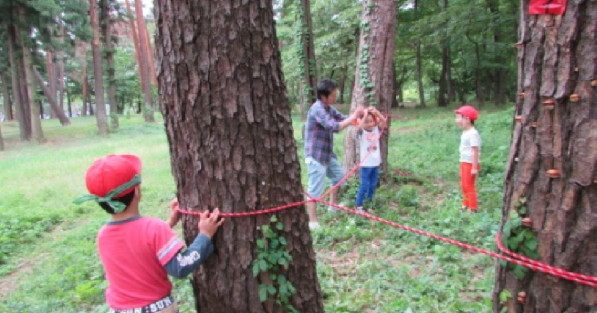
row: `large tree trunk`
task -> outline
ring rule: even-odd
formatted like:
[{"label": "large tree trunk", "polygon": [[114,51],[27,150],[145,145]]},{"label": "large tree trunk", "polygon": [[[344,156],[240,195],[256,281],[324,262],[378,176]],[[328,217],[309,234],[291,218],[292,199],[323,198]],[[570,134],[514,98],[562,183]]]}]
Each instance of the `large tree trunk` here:
[{"label": "large tree trunk", "polygon": [[147,42],[143,17],[141,0],[135,0],[135,9],[139,39],[139,62],[141,75],[141,79],[145,82],[143,83],[144,105],[144,118],[146,122],[153,122],[155,121],[153,112],[154,110],[153,100],[151,95],[151,91],[148,60],[147,50]]},{"label": "large tree trunk", "polygon": [[[447,102],[448,77],[449,57],[449,39],[445,30],[441,32],[443,38],[441,39],[442,53],[441,51],[442,59],[442,64],[439,82],[438,99],[438,107],[446,107],[448,103]],[[448,4],[448,0],[444,0],[443,10],[444,14],[447,10]],[[444,29],[446,25],[439,26]]]},{"label": "large tree trunk", "polygon": [[[357,56],[357,64],[355,74],[355,81],[351,103],[351,109],[355,109],[359,106],[374,106],[384,113],[390,113],[395,93],[394,86],[394,55],[396,20],[396,5],[394,0],[382,0],[378,1],[368,0],[362,3],[363,11],[361,15],[361,24],[363,28],[360,33],[359,45],[360,49]],[[345,135],[344,148],[344,168],[348,170],[353,168],[359,161],[359,149],[355,138],[356,128],[350,126]],[[388,132],[384,132],[379,144],[382,153],[383,167],[387,166],[387,148]]]},{"label": "large tree trunk", "polygon": [[[310,11],[310,0],[301,0],[300,7],[298,9],[299,14],[297,22],[301,26],[298,39],[296,43],[299,47],[297,50],[299,55],[297,56],[302,64],[299,65],[303,82],[301,92],[302,96],[300,105],[304,108],[308,108],[311,104],[315,102],[316,96],[316,86],[317,82],[316,67],[316,62],[314,48],[312,26],[312,21]],[[302,120],[304,121],[306,117],[305,115],[301,115]]]},{"label": "large tree trunk", "polygon": [[55,98],[56,93],[51,91],[49,87],[46,86],[39,72],[32,66],[32,72],[47,99],[50,104],[52,110],[56,116],[60,121],[61,125],[65,126],[71,124],[63,109],[59,107]]},{"label": "large tree trunk", "polygon": [[90,21],[93,31],[94,36],[91,44],[93,56],[94,80],[94,90],[96,109],[96,119],[98,127],[98,133],[101,135],[107,135],[109,130],[108,126],[105,102],[104,97],[103,77],[102,72],[102,60],[101,55],[99,27],[97,19],[97,11],[96,0],[90,0]]},{"label": "large tree trunk", "polygon": [[[522,115],[522,123],[514,124],[511,149],[507,166],[502,225],[508,221],[509,214],[524,202],[529,213],[518,212],[524,217],[529,216],[532,222],[531,230],[537,237],[537,252],[541,261],[559,268],[592,276],[597,276],[597,128],[597,88],[590,83],[597,77],[597,1],[569,1],[564,16],[541,15],[528,15],[529,0],[523,0],[521,10],[521,46],[518,56],[518,92],[523,93],[517,102],[515,115]],[[597,307],[597,289],[539,272],[528,272],[522,281],[516,278],[510,268],[505,268],[497,264],[496,269],[496,281],[493,294],[495,313],[502,312],[502,307],[506,307],[507,312],[594,312]],[[504,304],[499,303],[499,295],[505,289],[515,296]],[[517,294],[522,291],[527,293],[523,304],[517,302]],[[558,170],[559,177],[549,177],[547,170]],[[551,111],[544,103],[553,99],[555,106]],[[577,95],[579,100],[574,102]]]},{"label": "large tree trunk", "polygon": [[9,61],[11,66],[11,81],[16,117],[19,123],[20,139],[23,141],[30,140],[31,134],[30,120],[25,105],[25,100],[21,92],[22,87],[21,84],[23,76],[20,75],[20,71],[22,63],[20,58],[16,56],[16,51],[18,50],[17,43],[17,31],[15,25],[10,25],[7,32],[8,42]]},{"label": "large tree trunk", "polygon": [[100,0],[100,8],[101,12],[100,17],[101,22],[100,23],[102,31],[103,42],[105,46],[105,56],[107,65],[108,77],[108,96],[110,108],[110,125],[112,129],[118,129],[119,123],[117,112],[118,105],[116,95],[116,80],[115,76],[114,53],[112,34],[112,21],[110,16],[111,8],[111,0]]},{"label": "large tree trunk", "polygon": [[7,74],[3,71],[0,75],[1,85],[2,83],[3,104],[5,120],[13,120],[14,118],[12,111],[12,107],[13,107],[9,90],[9,80]]},{"label": "large tree trunk", "polygon": [[[178,187],[178,197],[182,206],[198,211],[218,207],[227,212],[244,212],[282,205],[302,200],[300,168],[291,122],[290,108],[285,94],[271,1],[254,1],[238,2],[233,5],[224,1],[199,2],[179,0],[156,0],[156,49],[160,102],[170,146],[173,173]],[[267,302],[260,302],[259,296],[260,284],[271,282],[272,274],[285,275],[296,289],[289,303],[301,313],[324,312],[316,271],[315,256],[304,206],[276,213],[284,228],[276,232],[288,242],[285,250],[293,257],[290,264],[275,271],[263,272],[253,278],[252,265],[258,254],[257,240],[263,237],[260,225],[269,224],[270,215],[229,219],[213,239],[216,251],[204,265],[194,273],[192,278],[197,310],[203,313],[223,312],[287,312],[269,296]],[[197,232],[197,219],[186,216],[184,225],[186,242],[190,243]]]}]

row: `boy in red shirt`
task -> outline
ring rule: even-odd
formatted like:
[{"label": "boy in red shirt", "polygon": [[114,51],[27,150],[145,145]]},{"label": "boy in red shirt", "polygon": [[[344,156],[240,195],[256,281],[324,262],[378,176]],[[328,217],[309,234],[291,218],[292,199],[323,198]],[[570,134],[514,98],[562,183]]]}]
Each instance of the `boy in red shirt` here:
[{"label": "boy in red shirt", "polygon": [[167,275],[181,278],[187,275],[207,259],[213,251],[211,239],[224,220],[218,220],[220,210],[216,209],[210,215],[208,211],[201,213],[198,225],[199,233],[192,244],[183,252],[184,244],[171,229],[179,221],[178,203],[176,199],[171,202],[171,214],[168,223],[156,218],[140,216],[139,205],[141,198],[141,162],[138,157],[131,155],[109,155],[95,161],[86,172],[86,185],[90,194],[77,199],[75,203],[94,200],[111,215],[110,221],[99,230],[97,237],[98,251],[109,283],[106,292],[106,300],[110,308],[110,313],[140,312],[147,313],[178,313],[178,307],[171,295],[172,285]]}]

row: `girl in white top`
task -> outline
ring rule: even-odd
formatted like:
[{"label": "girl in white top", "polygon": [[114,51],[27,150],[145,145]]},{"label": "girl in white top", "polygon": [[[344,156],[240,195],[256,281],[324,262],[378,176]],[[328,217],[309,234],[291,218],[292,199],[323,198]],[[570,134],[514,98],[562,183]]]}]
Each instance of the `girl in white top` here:
[{"label": "girl in white top", "polygon": [[456,115],[455,121],[463,131],[459,148],[460,154],[460,178],[463,195],[463,209],[477,212],[478,208],[477,196],[475,188],[475,181],[480,169],[480,159],[481,139],[477,130],[474,126],[474,122],[478,117],[478,112],[474,107],[466,105],[454,111]]},{"label": "girl in white top", "polygon": [[356,200],[356,210],[363,213],[363,202],[372,200],[377,186],[379,171],[379,167],[381,163],[381,156],[379,144],[380,128],[385,128],[387,124],[386,118],[374,107],[368,107],[365,111],[364,117],[358,120],[357,126],[359,129],[357,135],[357,139],[360,145],[360,157],[361,161],[360,168],[360,185]]}]

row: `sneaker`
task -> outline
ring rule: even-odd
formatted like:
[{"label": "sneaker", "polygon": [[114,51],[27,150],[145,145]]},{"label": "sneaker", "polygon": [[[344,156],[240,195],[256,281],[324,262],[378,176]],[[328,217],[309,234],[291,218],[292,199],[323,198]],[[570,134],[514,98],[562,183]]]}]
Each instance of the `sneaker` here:
[{"label": "sneaker", "polygon": [[337,212],[339,209],[333,206],[328,206],[328,211],[331,212]]},{"label": "sneaker", "polygon": [[362,206],[358,206],[357,208],[356,206],[356,211],[359,213],[365,213],[365,212]]},{"label": "sneaker", "polygon": [[320,226],[320,224],[316,221],[309,221],[308,225],[310,230],[314,230],[319,228]]}]

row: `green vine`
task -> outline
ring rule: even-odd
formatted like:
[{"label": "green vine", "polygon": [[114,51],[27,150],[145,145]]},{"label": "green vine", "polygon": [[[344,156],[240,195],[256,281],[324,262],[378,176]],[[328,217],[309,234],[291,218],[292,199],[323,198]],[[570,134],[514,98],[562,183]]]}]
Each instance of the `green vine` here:
[{"label": "green vine", "polygon": [[[516,210],[511,210],[509,213],[509,218],[503,226],[502,234],[502,244],[512,251],[526,256],[532,259],[538,259],[539,255],[537,251],[537,239],[535,234],[528,228],[523,226],[522,223],[523,217],[527,215],[528,211],[525,198],[521,198],[515,205]],[[524,279],[525,275],[528,270],[526,267],[516,264],[509,263],[500,259],[501,266],[507,266],[512,269],[516,277],[520,280]]]},{"label": "green vine", "polygon": [[303,99],[310,99],[309,95],[313,92],[313,88],[311,87],[307,77],[307,70],[309,74],[309,77],[315,75],[315,60],[310,58],[308,61],[308,70],[305,66],[305,61],[307,58],[304,51],[304,44],[302,40],[303,36],[306,36],[306,43],[309,39],[308,36],[310,35],[307,29],[307,26],[304,22],[304,12],[301,0],[295,0],[295,9],[296,21],[294,27],[294,32],[295,50],[299,63],[299,71],[301,79],[303,82],[303,87],[301,91]]},{"label": "green vine", "polygon": [[263,225],[259,227],[262,233],[262,238],[257,239],[257,258],[252,262],[253,277],[262,276],[266,282],[259,284],[259,298],[261,302],[266,302],[268,298],[273,297],[276,303],[284,308],[286,312],[299,313],[290,303],[290,297],[295,293],[295,289],[293,285],[281,271],[287,270],[293,257],[286,251],[287,245],[286,238],[277,234],[285,227],[274,214],[270,220],[271,225]]},{"label": "green vine", "polygon": [[[360,74],[359,78],[359,82],[363,89],[366,98],[369,105],[374,106],[377,104],[375,97],[374,85],[369,76],[368,71],[368,62],[370,58],[369,49],[370,48],[369,44],[364,44],[360,49],[360,53],[361,57],[359,63],[359,70]],[[370,26],[368,20],[364,19],[360,24],[361,31],[365,40],[367,39],[370,31]],[[375,3],[372,1],[367,4],[367,8],[366,15],[371,15]]]}]

